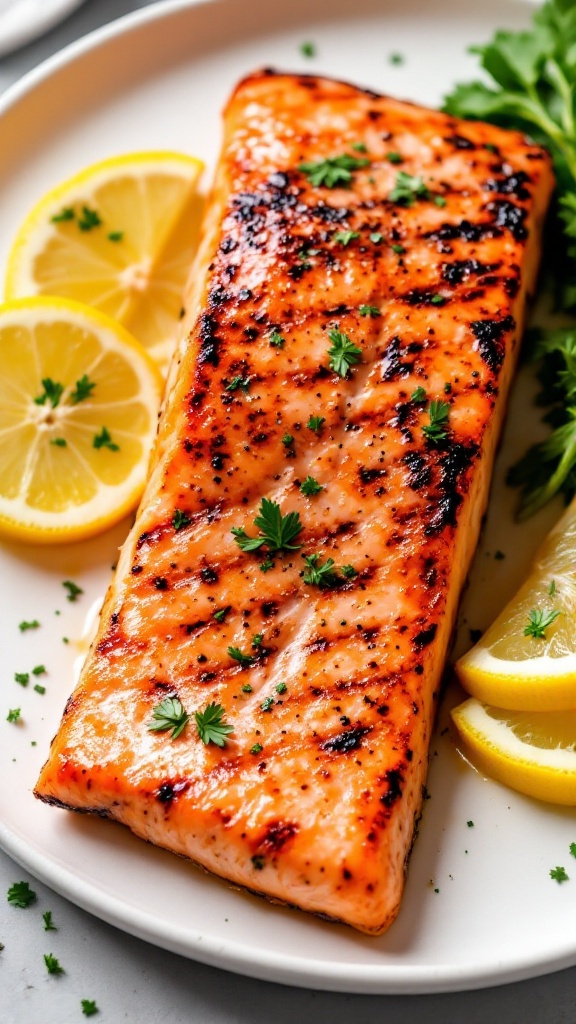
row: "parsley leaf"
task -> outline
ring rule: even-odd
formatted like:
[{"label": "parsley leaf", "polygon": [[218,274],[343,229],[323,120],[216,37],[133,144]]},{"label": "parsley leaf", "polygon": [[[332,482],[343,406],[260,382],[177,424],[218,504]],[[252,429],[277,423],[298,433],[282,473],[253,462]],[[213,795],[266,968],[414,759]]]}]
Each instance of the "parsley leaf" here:
[{"label": "parsley leaf", "polygon": [[72,580],[63,581],[62,586],[68,591],[67,598],[68,602],[75,602],[79,596],[80,596],[85,592],[76,584]]},{"label": "parsley leaf", "polygon": [[81,1006],[82,1012],[86,1017],[92,1016],[98,1012],[98,1007],[95,1000],[81,999]]},{"label": "parsley leaf", "polygon": [[285,339],[278,331],[274,330],[269,337],[269,344],[274,347],[283,348],[285,344]]},{"label": "parsley leaf", "polygon": [[545,638],[545,630],[560,616],[560,611],[556,610],[547,611],[540,609],[532,609],[529,613],[529,621],[523,630],[523,635],[535,638]]},{"label": "parsley leaf", "polygon": [[23,686],[27,686],[29,681],[29,673],[22,673],[16,672],[14,675],[14,680],[18,683]]},{"label": "parsley leaf", "polygon": [[70,400],[74,405],[91,397],[92,392],[96,386],[96,383],[90,381],[88,375],[84,374],[80,379],[76,381],[75,388],[70,394]]},{"label": "parsley leaf", "polygon": [[399,164],[403,163],[403,157],[399,152],[395,151],[389,151],[386,155],[386,160],[390,163],[395,164]]},{"label": "parsley leaf", "polygon": [[569,877],[563,866],[557,866],[550,870],[550,878],[557,881],[559,883],[569,880]]},{"label": "parsley leaf", "polygon": [[18,627],[21,632],[24,632],[33,629],[39,628],[40,622],[36,620],[24,621],[26,620],[20,622]]},{"label": "parsley leaf", "polygon": [[110,434],[107,428],[103,426],[99,434],[94,435],[93,440],[93,446],[95,449],[106,448],[111,451],[115,452],[120,450],[119,445],[113,442]]},{"label": "parsley leaf", "polygon": [[352,180],[352,171],[370,165],[370,160],[366,158],[358,158],[348,154],[343,154],[335,157],[331,157],[315,162],[306,162],[299,165],[299,170],[303,172],[314,187],[334,188],[338,186],[348,188]]},{"label": "parsley leaf", "polygon": [[160,704],[155,706],[152,711],[152,721],[148,723],[147,727],[149,731],[167,731],[172,730],[171,737],[172,740],[176,739],[184,730],[188,722],[190,717],[177,697],[165,697]]},{"label": "parsley leaf", "polygon": [[51,222],[56,223],[69,221],[74,220],[75,216],[74,209],[72,208],[63,208],[61,212],[52,216],[51,218]]},{"label": "parsley leaf", "polygon": [[254,518],[254,524],[260,531],[260,536],[253,538],[249,537],[243,528],[232,528],[231,532],[234,536],[237,544],[242,551],[254,551],[266,544],[271,553],[283,550],[298,550],[302,545],[291,543],[303,529],[298,512],[292,512],[282,515],[280,504],[263,497],[259,510],[259,514]]},{"label": "parsley leaf", "polygon": [[250,384],[250,377],[242,377],[241,375],[237,375],[226,385],[225,390],[229,392],[233,392],[241,388],[245,393],[249,390]]},{"label": "parsley leaf", "polygon": [[57,930],[57,928],[54,924],[52,920],[52,913],[49,909],[42,914],[44,925],[44,930],[47,931],[53,930]]},{"label": "parsley leaf", "polygon": [[416,403],[420,403],[425,402],[427,398],[427,394],[425,388],[419,385],[414,391],[411,396],[411,401]]},{"label": "parsley leaf", "polygon": [[354,567],[350,565],[343,566],[339,569],[332,558],[328,558],[325,563],[320,563],[320,554],[314,554],[303,557],[307,568],[302,574],[303,581],[308,584],[317,586],[322,589],[329,589],[336,586],[342,582],[342,579],[352,579],[358,574]]},{"label": "parsley leaf", "polygon": [[316,56],[316,47],[314,43],[309,41],[304,41],[300,46],[300,51],[302,55],[307,58],[312,58]]},{"label": "parsley leaf", "polygon": [[179,509],[175,509],[172,519],[172,525],[175,531],[177,532],[189,525],[192,521],[190,517],[186,513]]},{"label": "parsley leaf", "polygon": [[20,908],[26,908],[37,899],[36,892],[30,888],[29,882],[21,881],[12,885],[7,892],[7,900],[12,906]]},{"label": "parsley leaf", "polygon": [[61,437],[55,437],[50,440],[50,444],[54,446],[61,447],[67,447],[67,442],[65,438]]},{"label": "parsley leaf", "polygon": [[300,492],[306,496],[313,496],[319,493],[324,489],[322,485],[317,482],[312,476],[308,475],[300,486]]},{"label": "parsley leaf", "polygon": [[358,346],[354,345],[350,338],[344,333],[337,330],[331,330],[328,335],[333,345],[328,350],[330,368],[340,376],[344,378],[347,377],[350,366],[359,363],[361,360],[362,351]]},{"label": "parsley leaf", "polygon": [[82,209],[82,216],[76,219],[80,231],[87,232],[101,225],[102,222],[98,212],[83,204]]},{"label": "parsley leaf", "polygon": [[418,176],[412,176],[400,170],[397,175],[396,181],[394,187],[387,197],[390,202],[400,205],[407,206],[412,206],[417,199],[430,199],[430,192],[422,178]]},{"label": "parsley leaf", "polygon": [[231,606],[226,606],[218,610],[213,613],[213,617],[218,623],[223,623],[226,617],[231,610]]},{"label": "parsley leaf", "polygon": [[428,411],[430,423],[422,428],[422,432],[431,443],[437,444],[447,437],[447,432],[446,428],[448,424],[450,407],[449,403],[438,400],[433,400],[430,404]]},{"label": "parsley leaf", "polygon": [[306,425],[310,429],[316,433],[319,433],[325,420],[325,417],[311,415]]},{"label": "parsley leaf", "polygon": [[349,230],[337,232],[333,235],[333,240],[338,243],[345,247],[349,245],[351,241],[356,239],[360,237],[360,232]]},{"label": "parsley leaf", "polygon": [[223,717],[225,712],[223,707],[213,702],[208,705],[204,711],[195,713],[195,718],[198,734],[204,744],[213,743],[220,747],[224,747],[226,742],[226,736],[235,731],[233,726],[223,721]]},{"label": "parsley leaf", "polygon": [[262,744],[258,743],[255,743],[250,749],[249,753],[253,755],[257,755],[262,752],[263,748]]},{"label": "parsley leaf", "polygon": [[49,378],[42,378],[41,383],[43,388],[43,392],[34,398],[34,404],[43,405],[47,402],[51,403],[52,408],[57,408],[64,390],[64,385]]},{"label": "parsley leaf", "polygon": [[44,954],[44,960],[47,970],[49,974],[58,975],[65,973],[57,958],[51,954]]},{"label": "parsley leaf", "polygon": [[569,847],[569,851],[572,856],[576,858],[576,843],[571,843]]},{"label": "parsley leaf", "polygon": [[381,316],[381,310],[377,307],[370,305],[366,305],[364,304],[359,307],[358,311],[361,316],[368,316],[372,318],[376,318]]},{"label": "parsley leaf", "polygon": [[16,723],[20,720],[21,714],[21,708],[14,709],[9,709],[6,721],[12,723]]},{"label": "parsley leaf", "polygon": [[230,657],[238,662],[241,668],[246,668],[251,666],[254,662],[254,656],[244,654],[240,649],[234,646],[229,646],[226,651]]}]

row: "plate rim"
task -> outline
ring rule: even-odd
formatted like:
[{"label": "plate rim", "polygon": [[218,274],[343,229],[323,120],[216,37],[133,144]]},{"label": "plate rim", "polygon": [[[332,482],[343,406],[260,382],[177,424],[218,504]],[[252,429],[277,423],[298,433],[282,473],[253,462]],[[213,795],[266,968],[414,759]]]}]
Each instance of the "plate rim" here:
[{"label": "plate rim", "polygon": [[[260,950],[257,958],[237,941],[207,937],[198,932],[195,942],[191,942],[190,931],[160,921],[152,914],[125,904],[81,878],[70,869],[43,858],[41,852],[30,846],[16,833],[0,822],[0,847],[23,867],[77,906],[123,931],[175,953],[211,966],[261,980],[319,990],[363,994],[420,994],[464,991],[498,986],[551,973],[576,964],[576,946],[557,948],[544,957],[540,954],[510,958],[504,966],[498,958],[475,969],[468,965],[372,965],[335,963]],[[190,9],[217,5],[224,0],[158,0],[96,29],[67,45],[21,77],[0,95],[0,119],[55,74],[121,37]],[[538,0],[514,0],[521,5],[537,6]]]}]

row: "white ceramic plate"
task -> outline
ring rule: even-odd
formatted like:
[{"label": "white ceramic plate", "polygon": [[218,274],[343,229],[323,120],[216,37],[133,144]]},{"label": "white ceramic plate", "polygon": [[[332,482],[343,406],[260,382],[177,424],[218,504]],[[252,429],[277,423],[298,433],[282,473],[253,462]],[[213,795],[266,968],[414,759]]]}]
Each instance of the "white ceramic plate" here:
[{"label": "white ceramic plate", "polygon": [[[56,551],[7,546],[0,548],[2,657],[0,841],[9,853],[60,893],[118,927],[189,957],[263,979],[334,990],[397,993],[472,988],[526,977],[576,963],[576,863],[572,871],[568,845],[576,840],[576,813],[534,803],[481,778],[461,760],[443,731],[445,712],[432,746],[430,792],[412,862],[401,916],[385,937],[372,939],[234,891],[171,855],[140,842],[118,825],[49,808],[33,800],[31,791],[72,684],[72,669],[86,613],[106,587],[123,528],[97,541]],[[170,3],[149,8],[77,44],[31,74],[6,97],[0,109],[0,271],[13,233],[31,203],[50,186],[92,161],[130,149],[179,148],[213,161],[220,141],[219,111],[236,78],[261,65],[321,71],[433,105],[454,80],[469,77],[475,66],[465,52],[467,44],[485,39],[497,25],[519,26],[529,19],[528,5],[508,0],[486,0],[481,4],[419,0],[296,0],[280,5],[264,0],[220,0],[214,3]],[[537,541],[557,513],[554,509],[520,529],[511,525],[512,494],[502,485],[505,467],[527,442],[527,427],[537,419],[517,390],[497,474],[491,513],[462,615],[462,634],[485,625],[516,586]],[[48,669],[45,697],[12,681],[14,672],[28,671],[41,661]],[[74,605],[66,602],[62,580],[74,579],[86,592]],[[549,878],[549,869],[563,863],[574,880],[561,886]],[[317,44],[317,58],[306,61],[298,49],[305,39]],[[22,726],[4,722],[8,707],[22,707]],[[18,622],[38,618],[38,630],[19,633]],[[402,66],[389,63],[393,51],[406,55]],[[506,560],[493,560],[497,548],[506,552]]]},{"label": "white ceramic plate", "polygon": [[75,10],[85,0],[0,0],[0,58],[45,33]]}]

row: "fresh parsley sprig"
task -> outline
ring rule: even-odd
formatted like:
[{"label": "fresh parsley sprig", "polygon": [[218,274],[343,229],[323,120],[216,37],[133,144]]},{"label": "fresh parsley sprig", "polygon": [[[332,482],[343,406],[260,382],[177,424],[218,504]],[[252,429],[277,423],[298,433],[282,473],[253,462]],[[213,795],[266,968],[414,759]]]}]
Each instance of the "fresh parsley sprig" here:
[{"label": "fresh parsley sprig", "polygon": [[226,737],[234,731],[234,727],[223,720],[225,712],[224,708],[220,705],[213,702],[208,705],[204,711],[195,712],[195,718],[198,735],[204,744],[212,743],[219,747],[224,747],[226,742]]},{"label": "fresh parsley sprig", "polygon": [[152,715],[152,720],[147,726],[150,731],[171,731],[171,739],[174,740],[183,732],[189,720],[190,716],[185,710],[179,699],[175,697],[165,697],[161,703],[153,708]]},{"label": "fresh parsley sprig", "polygon": [[333,559],[329,558],[322,564],[320,554],[314,554],[303,557],[307,568],[302,574],[303,581],[307,584],[317,586],[322,589],[329,589],[339,585],[344,579],[352,579],[358,574],[352,565],[345,565],[339,568],[335,564]]},{"label": "fresh parsley sprig", "polygon": [[437,444],[446,439],[450,407],[449,403],[438,400],[432,400],[428,409],[429,423],[422,428],[422,432],[430,443]]},{"label": "fresh parsley sprig", "polygon": [[561,614],[559,610],[554,610],[532,609],[529,613],[527,625],[523,628],[523,635],[532,637],[538,639],[544,639],[546,630],[558,617]]},{"label": "fresh parsley sprig", "polygon": [[368,166],[371,161],[367,158],[357,158],[347,153],[337,156],[314,162],[305,162],[299,165],[299,170],[305,174],[311,184],[315,187],[333,188],[338,187],[349,187],[352,180],[352,171]]},{"label": "fresh parsley sprig", "polygon": [[350,338],[344,333],[337,330],[332,330],[327,333],[332,344],[328,350],[329,362],[330,368],[340,376],[346,378],[350,367],[360,362],[362,354],[362,350],[352,342]]},{"label": "fresh parsley sprig", "polygon": [[259,514],[254,518],[254,525],[260,530],[260,535],[256,537],[249,537],[243,528],[234,527],[231,531],[235,538],[236,543],[242,551],[256,551],[266,544],[269,551],[273,553],[283,550],[298,550],[302,545],[292,543],[303,528],[298,512],[290,512],[283,516],[279,504],[267,498],[263,498],[260,505]]}]

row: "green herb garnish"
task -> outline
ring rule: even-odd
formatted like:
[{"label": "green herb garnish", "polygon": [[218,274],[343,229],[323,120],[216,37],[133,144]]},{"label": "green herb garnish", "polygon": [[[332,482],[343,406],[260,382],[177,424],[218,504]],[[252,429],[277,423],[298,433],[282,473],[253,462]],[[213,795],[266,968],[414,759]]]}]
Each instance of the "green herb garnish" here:
[{"label": "green herb garnish", "polygon": [[57,408],[64,390],[64,385],[49,378],[42,378],[41,383],[44,390],[37,396],[34,399],[35,404],[43,405],[48,401],[53,408]]},{"label": "green herb garnish", "polygon": [[74,220],[75,216],[74,209],[72,208],[63,208],[61,212],[51,217],[51,222],[56,223],[64,222]]},{"label": "green herb garnish", "polygon": [[224,747],[226,742],[226,736],[234,731],[234,727],[223,721],[225,711],[223,707],[213,702],[209,704],[203,712],[195,712],[195,718],[198,735],[204,744],[212,743],[219,747]]},{"label": "green herb garnish", "polygon": [[330,368],[340,376],[346,378],[350,367],[355,364],[361,361],[362,350],[352,342],[350,338],[344,333],[337,330],[330,330],[328,335],[332,345],[328,350],[329,362]]},{"label": "green herb garnish", "polygon": [[418,386],[413,392],[411,396],[411,400],[416,403],[421,403],[426,401],[427,397],[426,391],[423,386]]},{"label": "green herb garnish", "polygon": [[303,529],[298,512],[292,512],[282,515],[280,504],[263,497],[259,510],[259,514],[254,518],[254,525],[260,530],[260,536],[252,538],[248,536],[243,528],[232,528],[231,532],[234,536],[237,544],[243,551],[254,551],[266,544],[271,553],[283,550],[298,550],[302,545],[291,543]]},{"label": "green herb garnish", "polygon": [[313,496],[319,493],[324,489],[322,485],[317,482],[312,476],[308,475],[300,486],[300,492],[306,496]]},{"label": "green herb garnish", "polygon": [[25,620],[20,622],[18,627],[21,632],[25,632],[29,630],[36,629],[40,627],[40,623],[37,619],[27,621]]},{"label": "green herb garnish", "polygon": [[262,744],[258,743],[255,743],[250,749],[249,753],[253,755],[257,755],[262,752],[263,748]]},{"label": "green herb garnish", "polygon": [[300,51],[302,55],[307,58],[312,58],[316,56],[316,47],[314,43],[309,41],[304,41],[300,46]]},{"label": "green herb garnish", "polygon": [[61,437],[55,437],[50,440],[50,444],[54,446],[61,447],[67,447],[67,442],[65,438]]},{"label": "green herb garnish", "polygon": [[307,568],[303,573],[302,577],[305,583],[319,587],[322,589],[329,589],[337,585],[340,581],[339,573],[332,558],[328,558],[324,563],[320,562],[321,557],[318,553],[303,557]]},{"label": "green herb garnish", "polygon": [[449,403],[438,400],[433,400],[430,404],[428,412],[430,423],[422,428],[422,432],[429,441],[434,444],[438,444],[447,437],[447,432],[446,428],[448,424],[450,407]]},{"label": "green herb garnish", "polygon": [[344,231],[336,232],[333,237],[334,241],[346,247],[350,244],[351,241],[360,237],[360,232],[349,230]]},{"label": "green herb garnish", "polygon": [[277,331],[273,331],[269,337],[269,344],[274,347],[283,348],[285,344],[285,340],[283,336]]},{"label": "green herb garnish", "polygon": [[556,866],[556,867],[550,870],[550,878],[557,881],[559,883],[569,880],[569,877],[564,867],[560,866]]},{"label": "green herb garnish", "polygon": [[9,709],[8,714],[6,720],[11,723],[17,723],[20,719],[21,715],[21,711],[20,707],[15,709]]},{"label": "green herb garnish", "polygon": [[93,440],[93,447],[97,449],[106,448],[113,452],[120,451],[119,445],[113,442],[110,434],[107,428],[103,426],[99,434],[94,435]]},{"label": "green herb garnish", "polygon": [[245,393],[249,390],[250,384],[250,377],[243,377],[240,375],[236,375],[224,389],[229,392],[233,392],[241,388]]},{"label": "green herb garnish", "polygon": [[70,394],[70,400],[74,405],[91,397],[92,392],[96,386],[96,383],[90,381],[88,375],[85,374],[76,382],[74,390]]},{"label": "green herb garnish", "polygon": [[52,920],[52,913],[49,909],[42,914],[44,925],[44,930],[47,931],[53,930],[57,930],[57,928],[54,924]]},{"label": "green herb garnish", "polygon": [[277,693],[281,695],[287,692],[287,685],[283,682],[281,682],[277,684],[275,688]]},{"label": "green herb garnish", "polygon": [[231,610],[231,606],[226,606],[218,610],[213,613],[213,617],[218,623],[223,623],[226,617]]},{"label": "green herb garnish", "polygon": [[112,231],[107,234],[107,240],[114,242],[119,242],[123,240],[124,236],[124,231]]},{"label": "green herb garnish", "polygon": [[523,635],[535,638],[545,638],[545,630],[560,616],[560,611],[556,610],[547,611],[540,609],[532,609],[529,613],[529,621],[523,630]]},{"label": "green herb garnish", "polygon": [[391,151],[386,154],[386,159],[389,163],[397,165],[403,163],[403,157],[399,152],[395,151]]},{"label": "green herb garnish", "polygon": [[148,723],[147,727],[149,731],[171,731],[171,739],[174,740],[183,732],[188,722],[190,717],[177,697],[165,697],[162,702],[154,707],[152,711],[152,721]]},{"label": "green herb garnish", "polygon": [[285,447],[289,447],[293,444],[294,440],[293,435],[287,433],[281,438],[282,443]]},{"label": "green herb garnish", "polygon": [[82,216],[76,219],[80,231],[87,232],[103,224],[97,211],[92,209],[85,205],[82,205]]},{"label": "green herb garnish", "polygon": [[22,673],[16,672],[14,675],[14,680],[18,683],[23,686],[27,686],[29,681],[29,673]]},{"label": "green herb garnish", "polygon": [[37,899],[36,892],[30,888],[29,882],[21,881],[12,885],[7,892],[7,900],[12,906],[20,908],[26,908]]},{"label": "green herb garnish", "polygon": [[76,584],[72,580],[63,581],[62,586],[68,591],[67,598],[68,602],[75,602],[79,596],[80,596],[85,592]]},{"label": "green herb garnish", "polygon": [[172,519],[172,525],[175,531],[177,532],[189,525],[192,521],[190,517],[186,513],[179,509],[176,509],[173,514]]},{"label": "green herb garnish", "polygon": [[98,1008],[96,1003],[94,1000],[82,999],[81,1002],[81,1009],[83,1014],[88,1017],[92,1016],[98,1012]]},{"label": "green herb garnish", "polygon": [[347,188],[352,180],[352,171],[370,165],[370,160],[366,158],[358,158],[348,154],[343,154],[335,157],[331,157],[315,162],[307,162],[299,165],[299,170],[303,172],[314,187],[334,188],[338,186]]},{"label": "green herb garnish", "polygon": [[239,663],[242,668],[250,667],[254,662],[254,657],[244,653],[238,648],[234,646],[229,646],[226,651],[230,657]]},{"label": "green herb garnish", "polygon": [[361,316],[368,316],[372,318],[376,318],[381,316],[381,310],[377,307],[370,305],[363,304],[359,307],[358,311]]},{"label": "green herb garnish", "polygon": [[44,954],[44,960],[48,973],[54,975],[59,975],[65,973],[57,958],[50,954]]},{"label": "green herb garnish", "polygon": [[310,429],[316,433],[319,433],[325,421],[325,417],[311,415],[306,425]]},{"label": "green herb garnish", "polygon": [[418,176],[412,176],[400,170],[397,175],[395,186],[388,196],[389,201],[396,204],[406,206],[412,206],[417,199],[430,199],[430,192],[422,178]]},{"label": "green herb garnish", "polygon": [[43,664],[39,664],[32,669],[32,674],[36,676],[46,674],[47,670]]}]

